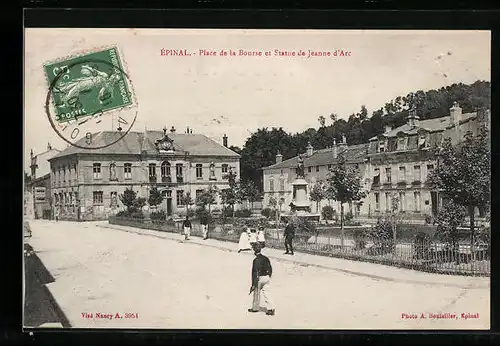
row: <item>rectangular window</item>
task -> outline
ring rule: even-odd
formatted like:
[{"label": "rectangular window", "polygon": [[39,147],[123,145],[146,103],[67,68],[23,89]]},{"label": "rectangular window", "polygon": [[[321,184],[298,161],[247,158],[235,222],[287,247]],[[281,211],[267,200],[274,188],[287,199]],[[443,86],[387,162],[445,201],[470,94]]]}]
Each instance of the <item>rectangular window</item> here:
[{"label": "rectangular window", "polygon": [[202,164],[196,164],[196,177],[197,179],[201,179],[203,177],[203,173]]},{"label": "rectangular window", "polygon": [[385,193],[386,203],[386,211],[391,211],[391,198],[389,193]]},{"label": "rectangular window", "polygon": [[284,191],[285,189],[285,182],[284,178],[281,178],[280,181],[280,191]]},{"label": "rectangular window", "polygon": [[66,168],[67,167],[63,166],[63,182],[66,182]]},{"label": "rectangular window", "polygon": [[130,163],[125,163],[124,166],[124,179],[132,179],[132,164]]},{"label": "rectangular window", "polygon": [[222,164],[222,173],[228,173],[228,165],[226,164]]},{"label": "rectangular window", "polygon": [[406,170],[404,166],[400,167],[399,168],[399,181],[401,182],[405,182],[406,180]]},{"label": "rectangular window", "polygon": [[272,178],[269,182],[269,188],[270,192],[274,192],[274,181]]},{"label": "rectangular window", "polygon": [[184,205],[183,200],[184,194],[183,190],[177,190],[176,194],[176,198],[177,206],[182,206]]},{"label": "rectangular window", "polygon": [[387,183],[391,183],[392,180],[391,175],[391,168],[389,167],[385,169],[386,177],[386,181]]},{"label": "rectangular window", "polygon": [[181,164],[176,164],[176,176],[178,184],[183,182],[183,165]]},{"label": "rectangular window", "polygon": [[420,192],[416,191],[415,193],[414,191],[414,201],[415,211],[419,212],[420,210]]},{"label": "rectangular window", "polygon": [[93,204],[96,205],[102,205],[103,203],[103,191],[94,191],[93,194]]},{"label": "rectangular window", "polygon": [[149,177],[156,177],[156,164],[152,163],[150,164],[149,165]]},{"label": "rectangular window", "polygon": [[415,165],[414,168],[414,181],[421,181],[421,174],[420,165]]},{"label": "rectangular window", "polygon": [[312,171],[312,167],[308,167],[308,172],[311,173]]},{"label": "rectangular window", "polygon": [[110,205],[111,207],[115,207],[119,204],[116,203],[118,203],[117,198],[117,193],[116,191],[112,191],[110,194]]},{"label": "rectangular window", "polygon": [[199,197],[203,192],[203,190],[196,190],[195,195],[197,200]]},{"label": "rectangular window", "polygon": [[101,164],[99,163],[94,163],[93,166],[93,175],[94,179],[100,179],[101,177]]},{"label": "rectangular window", "polygon": [[428,166],[427,164],[427,171],[428,175],[430,175],[434,169],[434,165],[433,164],[429,164]]},{"label": "rectangular window", "polygon": [[316,166],[316,172],[319,172],[320,171],[320,167],[318,166]]},{"label": "rectangular window", "polygon": [[405,192],[400,192],[399,195],[399,210],[401,211],[405,211],[405,207],[406,203],[405,198]]},{"label": "rectangular window", "polygon": [[328,164],[328,169],[329,171],[332,167],[332,164]]},{"label": "rectangular window", "polygon": [[374,171],[373,184],[375,185],[379,185],[380,183],[380,170],[379,168],[375,168]]},{"label": "rectangular window", "polygon": [[380,210],[380,196],[378,192],[376,193],[375,194],[375,210]]},{"label": "rectangular window", "polygon": [[385,143],[383,141],[379,141],[378,144],[378,150],[379,154],[380,152],[384,152],[385,150]]}]

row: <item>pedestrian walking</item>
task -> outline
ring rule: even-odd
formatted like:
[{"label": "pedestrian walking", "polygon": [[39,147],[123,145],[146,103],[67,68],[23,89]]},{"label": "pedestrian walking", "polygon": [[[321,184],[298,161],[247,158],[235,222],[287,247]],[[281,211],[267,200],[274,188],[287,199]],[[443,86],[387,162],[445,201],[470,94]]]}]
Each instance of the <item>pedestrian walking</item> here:
[{"label": "pedestrian walking", "polygon": [[58,221],[59,217],[59,212],[60,214],[59,208],[56,207],[54,211],[54,214],[56,222]]},{"label": "pedestrian walking", "polygon": [[258,241],[257,240],[257,233],[255,228],[251,228],[250,230],[249,241],[252,248],[256,245]]},{"label": "pedestrian walking", "polygon": [[250,232],[248,228],[241,233],[238,245],[238,253],[242,252],[243,251],[248,251],[252,250],[252,248],[249,241],[250,237]]},{"label": "pedestrian walking", "polygon": [[185,240],[189,240],[190,235],[192,227],[192,225],[189,219],[189,216],[186,215],[186,218],[184,222],[183,221],[183,225]]},{"label": "pedestrian walking", "polygon": [[250,312],[260,312],[260,304],[261,296],[265,307],[267,315],[275,315],[275,308],[273,304],[271,288],[272,266],[269,258],[261,254],[261,248],[257,243],[253,248],[255,253],[255,257],[252,264],[252,285],[250,289],[250,294],[254,292],[252,308],[247,309]]},{"label": "pedestrian walking", "polygon": [[284,232],[285,244],[285,250],[286,250],[285,254],[287,254],[294,255],[293,246],[293,239],[295,235],[295,230],[294,225],[286,220],[285,219],[285,224],[286,224]]},{"label": "pedestrian walking", "polygon": [[205,215],[204,214],[201,218],[200,223],[202,228],[203,240],[209,239],[208,238],[208,217]]},{"label": "pedestrian walking", "polygon": [[265,235],[264,228],[261,226],[260,226],[258,231],[257,232],[257,241],[261,248],[262,250],[265,246]]}]

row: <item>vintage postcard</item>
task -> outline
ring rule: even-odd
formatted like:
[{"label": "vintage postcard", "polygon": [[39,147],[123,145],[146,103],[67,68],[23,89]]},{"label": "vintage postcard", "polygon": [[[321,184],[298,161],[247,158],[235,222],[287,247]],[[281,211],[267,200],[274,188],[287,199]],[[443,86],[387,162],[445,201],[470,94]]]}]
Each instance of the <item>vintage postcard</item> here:
[{"label": "vintage postcard", "polygon": [[489,31],[357,30],[289,30],[26,28],[24,42],[24,327],[190,329],[229,329],[424,330],[451,329],[486,330],[490,329],[490,65],[491,35]]}]

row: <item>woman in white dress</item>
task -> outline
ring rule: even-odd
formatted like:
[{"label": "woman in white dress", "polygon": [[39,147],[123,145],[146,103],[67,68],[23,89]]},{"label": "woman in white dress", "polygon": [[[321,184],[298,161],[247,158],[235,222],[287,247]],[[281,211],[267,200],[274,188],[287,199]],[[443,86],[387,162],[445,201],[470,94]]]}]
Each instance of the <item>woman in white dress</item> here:
[{"label": "woman in white dress", "polygon": [[265,247],[265,235],[263,227],[259,227],[259,229],[257,233],[257,241],[259,244],[260,245],[261,249]]},{"label": "woman in white dress", "polygon": [[240,236],[238,247],[238,253],[240,253],[242,251],[249,251],[252,249],[250,244],[249,237],[249,229],[243,230]]}]

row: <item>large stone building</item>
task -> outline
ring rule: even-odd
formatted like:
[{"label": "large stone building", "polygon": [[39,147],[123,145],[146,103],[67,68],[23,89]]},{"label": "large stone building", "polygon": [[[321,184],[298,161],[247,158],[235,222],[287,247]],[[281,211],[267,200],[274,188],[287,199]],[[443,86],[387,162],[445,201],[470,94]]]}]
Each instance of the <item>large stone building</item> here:
[{"label": "large stone building", "polygon": [[194,134],[189,129],[184,133],[177,133],[173,127],[168,134],[166,128],[162,131],[131,132],[114,144],[107,146],[122,135],[118,132],[101,132],[92,136],[94,145],[103,148],[94,150],[82,149],[72,145],[51,159],[52,181],[54,208],[59,208],[62,219],[92,220],[104,219],[124,208],[119,197],[127,188],[131,188],[138,193],[138,197],[148,198],[150,189],[154,187],[161,191],[164,197],[163,204],[159,207],[171,215],[177,215],[184,212],[183,197],[188,191],[193,199],[204,189],[213,184],[221,190],[229,187],[225,175],[232,170],[239,178],[240,171],[238,154],[227,148],[227,137],[224,136],[222,145],[201,134]]},{"label": "large stone building", "polygon": [[[426,215],[435,215],[442,204],[442,198],[438,191],[433,190],[428,182],[429,173],[436,167],[437,163],[434,149],[440,146],[445,138],[451,138],[453,143],[461,142],[468,131],[477,134],[481,124],[485,124],[489,127],[490,112],[486,110],[469,113],[462,113],[462,109],[456,103],[451,107],[449,115],[434,119],[420,120],[414,112],[410,112],[407,123],[394,129],[386,128],[385,133],[370,139],[369,143],[351,146],[342,143],[327,149],[315,150],[309,145],[307,153],[303,154],[306,178],[309,183],[309,190],[317,180],[324,180],[330,166],[336,162],[335,158],[339,152],[344,150],[348,165],[356,165],[368,196],[360,204],[347,206],[353,215],[362,218],[376,218],[392,208],[392,201],[398,200],[396,207],[410,219],[424,219]],[[297,157],[281,162],[281,156],[277,155],[277,164],[263,168],[264,180],[264,206],[268,206],[270,196],[280,196],[283,200],[283,210],[287,210],[287,206],[291,200],[291,182],[295,177],[295,171],[297,164]],[[320,207],[329,204],[338,212],[340,209],[338,204],[330,201],[322,201]],[[316,203],[311,203],[313,211]]]},{"label": "large stone building", "polygon": [[27,218],[44,218],[48,219],[52,218],[51,206],[52,200],[50,173],[50,165],[49,160],[60,152],[59,150],[52,147],[49,142],[46,151],[36,155],[34,155],[33,150],[31,150],[30,157],[30,167],[29,182],[25,187],[25,194],[24,213]]}]

